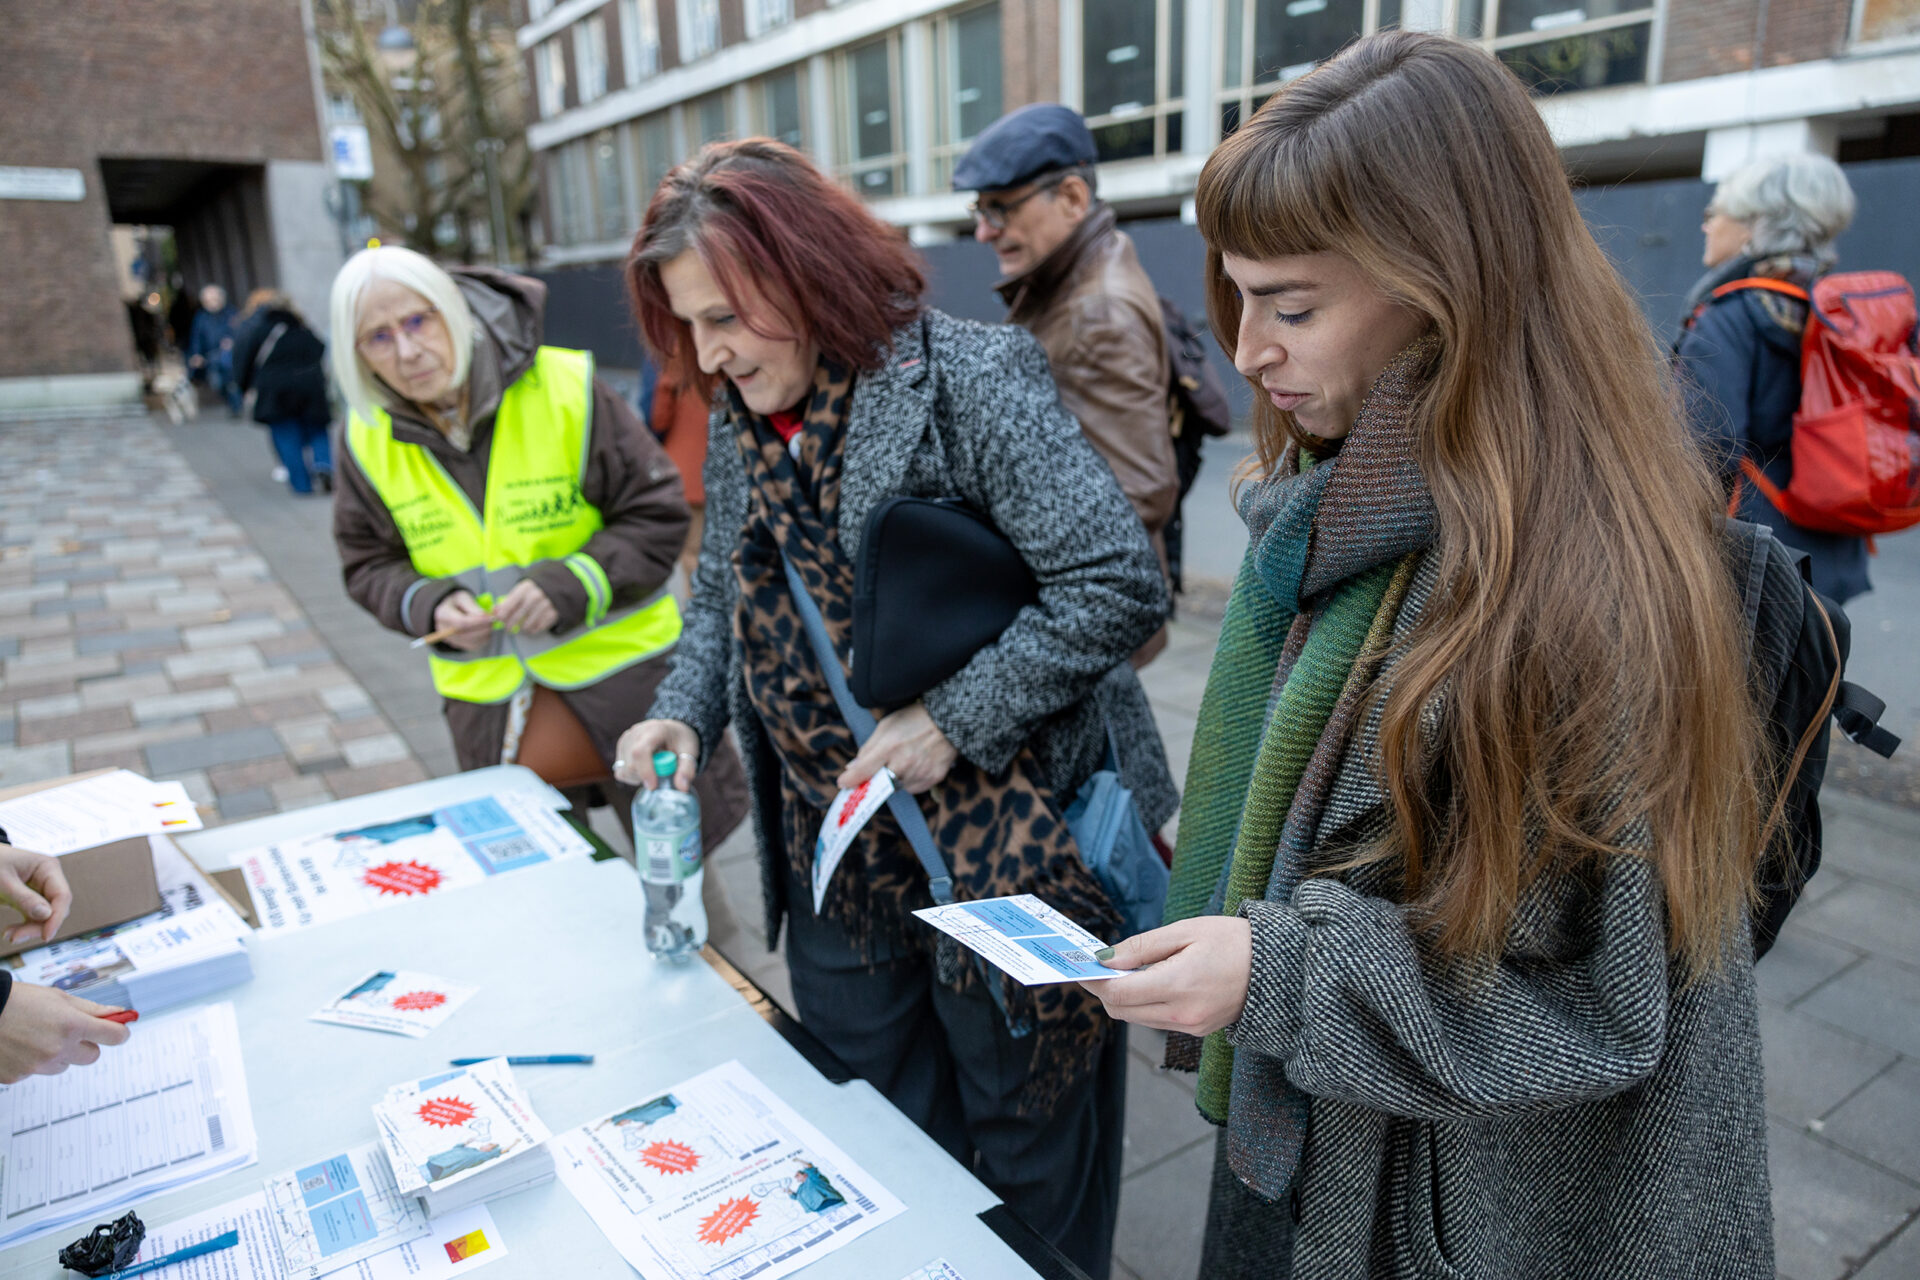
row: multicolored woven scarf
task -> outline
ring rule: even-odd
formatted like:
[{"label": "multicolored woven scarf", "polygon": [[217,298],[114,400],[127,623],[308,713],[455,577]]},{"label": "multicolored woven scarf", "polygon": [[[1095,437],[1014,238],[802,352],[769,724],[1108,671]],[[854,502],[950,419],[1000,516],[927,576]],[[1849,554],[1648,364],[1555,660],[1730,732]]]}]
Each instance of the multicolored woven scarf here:
[{"label": "multicolored woven scarf", "polygon": [[[822,362],[798,433],[789,446],[766,418],[748,412],[734,393],[733,419],[750,489],[747,524],[735,564],[741,590],[734,626],[742,647],[748,693],[781,764],[781,833],[797,883],[810,884],[814,846],[840,774],[857,750],[807,642],[780,563],[783,554],[806,580],[837,652],[850,652],[854,565],[841,549],[838,517],[846,422],[852,397],[853,373]],[[989,775],[961,758],[940,783],[918,798],[934,837],[951,866],[960,900],[1033,892],[1099,936],[1117,936],[1118,917],[1075,845],[1033,752],[1023,748],[1003,775]],[[891,813],[882,808],[855,837],[828,887],[823,912],[870,954],[918,950],[932,958],[940,935],[909,913],[932,904],[924,872]],[[1029,1028],[1035,1040],[1031,1070],[1018,1104],[1023,1112],[1042,1110],[1087,1078],[1112,1027],[1097,999],[1075,984],[1024,988],[995,973],[1010,1026]],[[976,964],[945,965],[955,990],[988,980]]]},{"label": "multicolored woven scarf", "polygon": [[[1246,899],[1288,900],[1301,875],[1348,739],[1420,555],[1434,538],[1435,510],[1416,462],[1411,409],[1430,375],[1438,339],[1426,336],[1395,358],[1372,387],[1350,435],[1322,462],[1289,448],[1274,477],[1244,486],[1239,504],[1251,544],[1228,605],[1202,704],[1187,777],[1166,916],[1168,923],[1206,913],[1235,914]],[[1248,1185],[1275,1199],[1287,1189],[1306,1131],[1306,1100],[1276,1071],[1244,1070],[1224,1032],[1197,1043],[1187,1036],[1170,1038],[1167,1065],[1199,1070],[1197,1105],[1207,1118],[1230,1127],[1229,1162]]]}]

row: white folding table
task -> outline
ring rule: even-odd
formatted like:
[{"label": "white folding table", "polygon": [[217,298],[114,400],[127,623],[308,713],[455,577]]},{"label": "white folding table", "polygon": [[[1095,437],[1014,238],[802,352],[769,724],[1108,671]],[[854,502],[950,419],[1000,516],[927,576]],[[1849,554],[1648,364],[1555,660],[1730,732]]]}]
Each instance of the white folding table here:
[{"label": "white folding table", "polygon": [[[864,1081],[831,1082],[800,1050],[830,1064],[803,1032],[723,960],[672,966],[652,961],[641,939],[642,893],[629,863],[580,859],[503,874],[476,885],[301,931],[253,940],[254,980],[211,997],[235,1003],[260,1154],[258,1165],[138,1205],[151,1225],[183,1218],[255,1191],[266,1177],[375,1138],[370,1106],[389,1084],[425,1075],[456,1057],[508,1054],[593,1053],[595,1065],[517,1067],[539,1116],[558,1133],[733,1058],[743,1063],[906,1204],[908,1211],[798,1273],[807,1280],[896,1280],[942,1256],[970,1280],[1066,1280],[1080,1274],[1007,1211],[992,1194]],[[524,771],[510,766],[462,774],[184,836],[178,842],[206,869],[224,868],[243,850],[300,836],[402,817],[505,789],[539,785]],[[486,1278],[631,1276],[635,1274],[557,1180],[490,1204],[509,1255],[485,1269]],[[376,967],[413,969],[479,985],[479,993],[430,1035],[419,1040],[309,1021],[310,1014]],[[84,1228],[76,1226],[0,1254],[0,1277],[63,1277],[54,1255]]]}]

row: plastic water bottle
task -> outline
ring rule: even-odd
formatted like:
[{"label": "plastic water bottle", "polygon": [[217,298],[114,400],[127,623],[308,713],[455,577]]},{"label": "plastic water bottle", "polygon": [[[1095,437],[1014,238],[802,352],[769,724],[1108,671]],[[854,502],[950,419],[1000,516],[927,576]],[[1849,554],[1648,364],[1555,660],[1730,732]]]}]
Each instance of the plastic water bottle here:
[{"label": "plastic water bottle", "polygon": [[675,752],[656,751],[652,761],[660,785],[637,794],[632,804],[633,835],[645,899],[644,931],[647,947],[656,958],[685,963],[705,945],[709,933],[702,895],[704,874],[701,824],[698,800],[692,792],[681,792],[671,784],[678,762]]}]

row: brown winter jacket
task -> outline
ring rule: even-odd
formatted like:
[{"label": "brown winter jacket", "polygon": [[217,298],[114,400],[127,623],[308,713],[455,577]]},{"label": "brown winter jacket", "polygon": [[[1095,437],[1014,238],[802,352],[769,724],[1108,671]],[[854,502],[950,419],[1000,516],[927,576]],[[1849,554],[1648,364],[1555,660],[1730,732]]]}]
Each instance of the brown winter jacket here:
[{"label": "brown winter jacket", "polygon": [[[601,566],[612,588],[614,608],[645,599],[666,586],[691,520],[676,467],[620,395],[596,377],[583,494],[606,522],[581,548]],[[464,268],[452,272],[476,321],[476,340],[468,383],[472,443],[464,452],[447,440],[414,406],[395,395],[392,416],[394,438],[426,447],[477,508],[482,509],[495,420],[503,390],[529,370],[542,337],[545,287],[541,282],[487,268]],[[334,533],[348,594],[387,628],[413,637],[431,632],[436,605],[459,587],[450,580],[427,579],[415,570],[391,515],[341,439],[335,439]],[[611,762],[619,735],[642,716],[666,670],[666,654],[619,670],[594,685],[562,692],[603,758]],[[445,712],[462,769],[499,763],[507,705],[445,701]],[[563,635],[582,624],[589,605],[581,579],[556,560],[533,564],[528,572],[559,614],[553,634]],[[704,826],[725,832],[744,815],[745,797],[730,751],[709,766],[709,775],[726,772],[728,797],[701,790]]]},{"label": "brown winter jacket", "polygon": [[1009,308],[1008,320],[1033,332],[1044,348],[1063,403],[1110,467],[1156,544],[1178,501],[1178,476],[1170,428],[1168,351],[1157,294],[1110,207],[1098,204],[1067,240],[1029,271],[995,286]]}]

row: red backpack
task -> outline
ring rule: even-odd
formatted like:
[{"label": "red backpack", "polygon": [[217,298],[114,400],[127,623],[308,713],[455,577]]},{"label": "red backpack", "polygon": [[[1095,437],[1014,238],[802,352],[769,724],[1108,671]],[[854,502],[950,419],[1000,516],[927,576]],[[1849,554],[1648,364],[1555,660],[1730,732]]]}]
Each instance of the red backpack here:
[{"label": "red backpack", "polygon": [[1713,290],[1713,300],[1745,289],[1765,289],[1809,302],[1810,312],[1803,337],[1801,394],[1791,436],[1792,475],[1784,492],[1772,483],[1751,458],[1741,459],[1743,473],[1788,520],[1805,528],[1860,537],[1896,532],[1920,523],[1920,351],[1914,290],[1902,276],[1886,270],[1828,275],[1815,283],[1812,293],[1782,280],[1756,277],[1732,281]]}]

